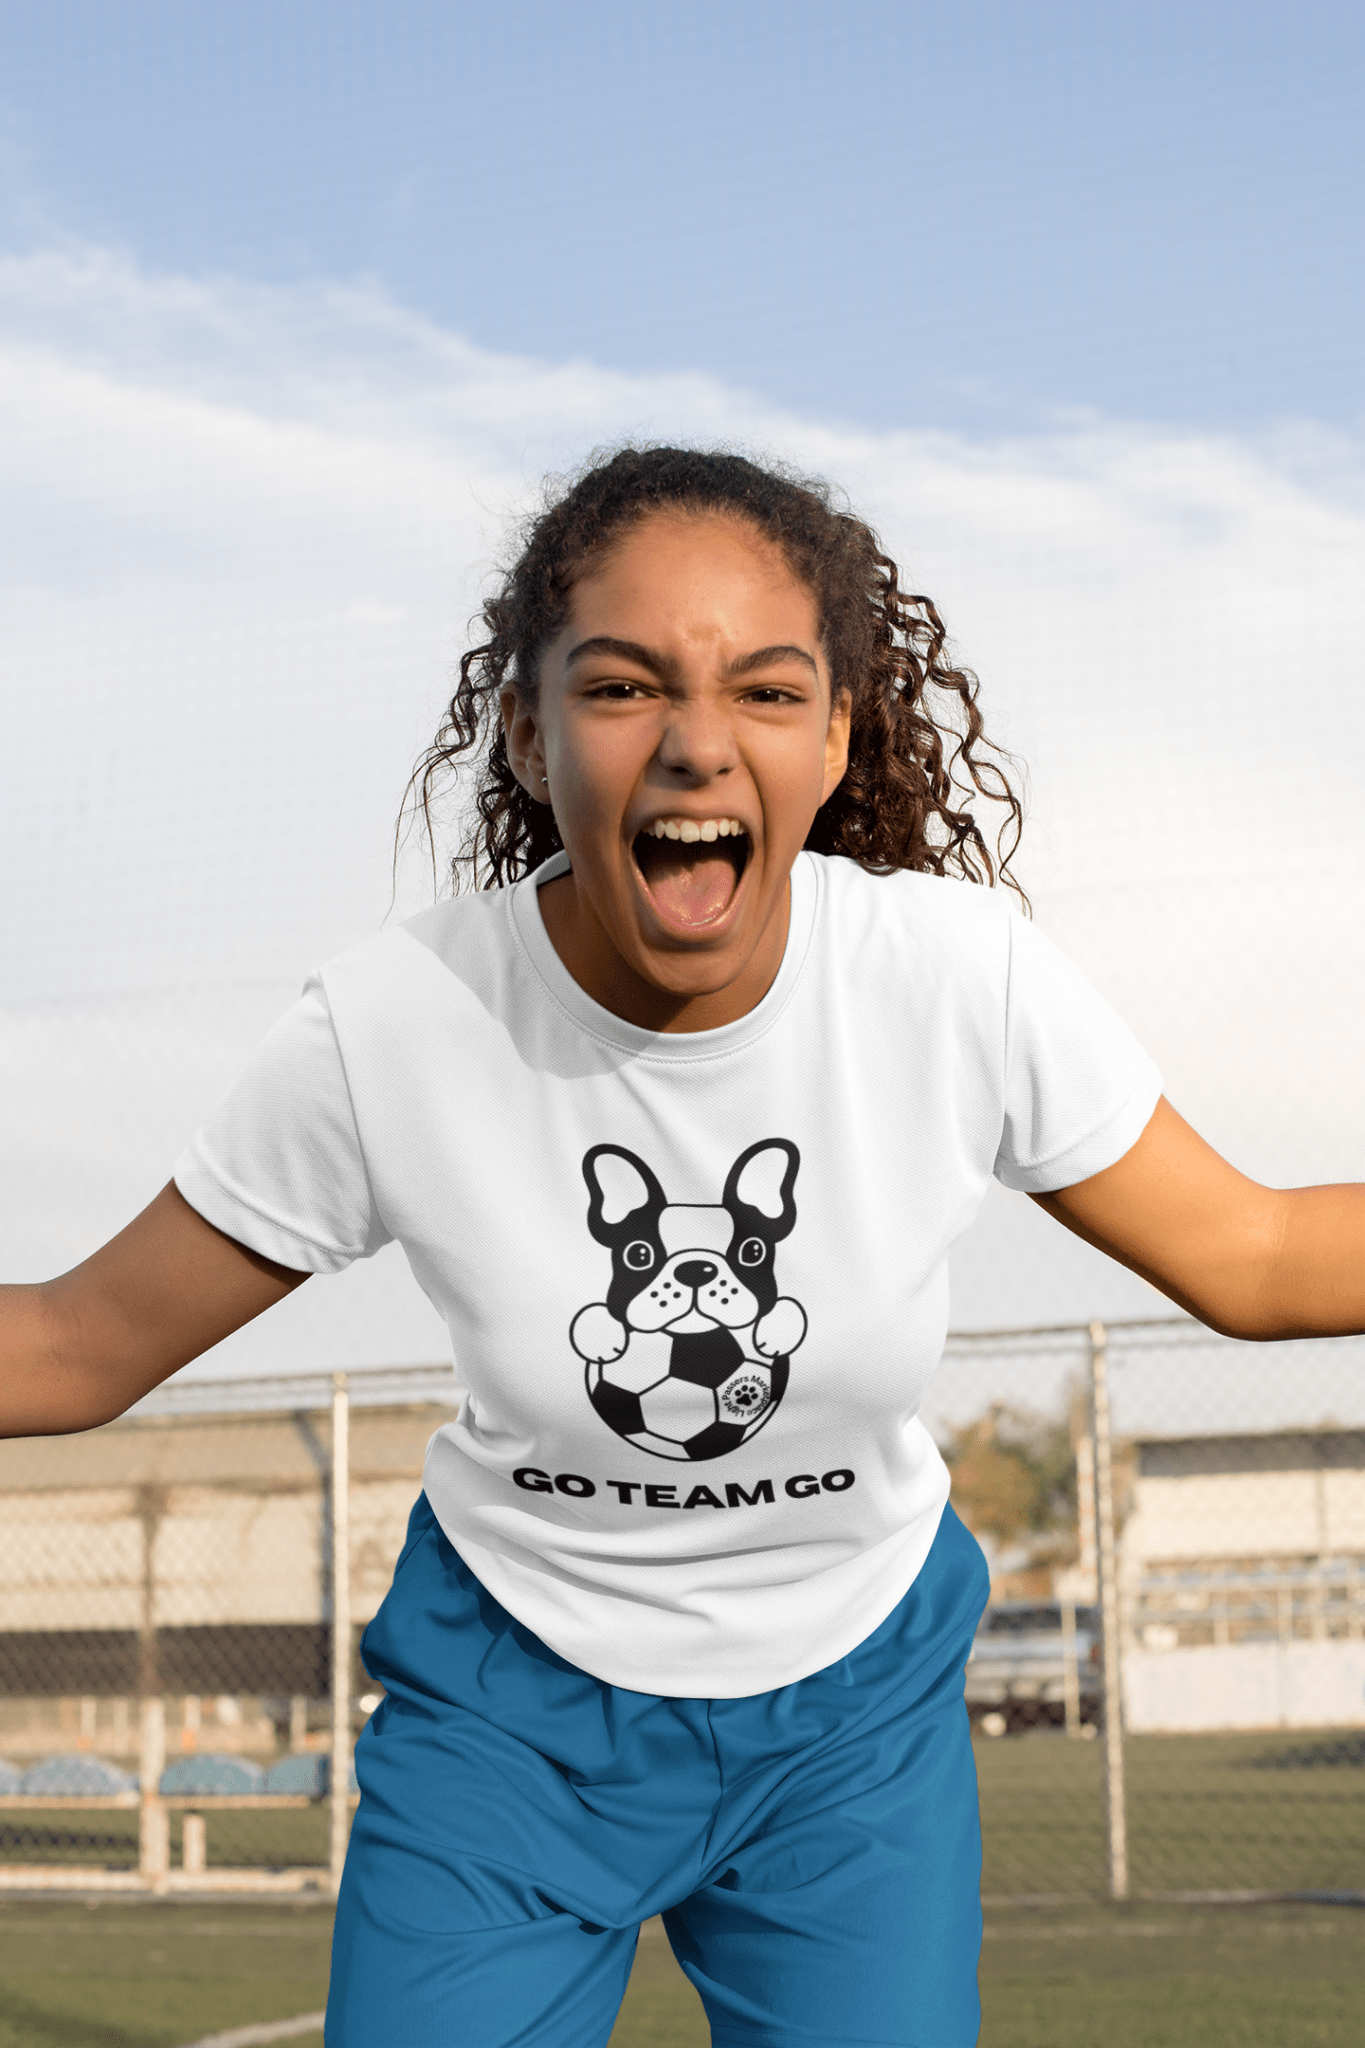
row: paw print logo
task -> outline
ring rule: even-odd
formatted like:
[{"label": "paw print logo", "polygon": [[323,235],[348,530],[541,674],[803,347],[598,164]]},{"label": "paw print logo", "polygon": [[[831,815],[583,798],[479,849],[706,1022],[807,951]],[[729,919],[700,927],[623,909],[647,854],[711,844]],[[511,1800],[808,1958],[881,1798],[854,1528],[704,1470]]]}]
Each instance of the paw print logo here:
[{"label": "paw print logo", "polygon": [[741,1421],[751,1421],[761,1414],[769,1403],[771,1396],[768,1383],[759,1374],[747,1373],[733,1379],[720,1391],[720,1405],[731,1418]]}]

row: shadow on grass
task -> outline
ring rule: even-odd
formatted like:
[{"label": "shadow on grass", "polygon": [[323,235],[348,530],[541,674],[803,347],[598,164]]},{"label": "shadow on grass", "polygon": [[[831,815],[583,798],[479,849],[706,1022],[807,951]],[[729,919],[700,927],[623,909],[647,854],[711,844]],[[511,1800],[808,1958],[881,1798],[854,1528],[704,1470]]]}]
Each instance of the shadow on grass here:
[{"label": "shadow on grass", "polygon": [[1365,1765],[1365,1733],[1343,1737],[1338,1736],[1267,1751],[1249,1761],[1254,1769],[1359,1768]]},{"label": "shadow on grass", "polygon": [[115,1831],[99,1827],[36,1828],[31,1826],[0,1826],[0,1859],[15,1862],[52,1860],[74,1850],[97,1852],[124,1860],[132,1859],[136,1852],[136,1829],[125,1828]]}]

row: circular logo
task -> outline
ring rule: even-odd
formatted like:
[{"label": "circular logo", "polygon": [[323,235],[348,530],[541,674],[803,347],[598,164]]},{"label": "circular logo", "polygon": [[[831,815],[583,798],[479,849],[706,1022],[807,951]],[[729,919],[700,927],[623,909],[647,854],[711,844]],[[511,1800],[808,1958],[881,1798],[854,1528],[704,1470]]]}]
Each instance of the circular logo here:
[{"label": "circular logo", "polygon": [[760,1374],[747,1374],[734,1379],[724,1389],[720,1397],[720,1405],[728,1415],[737,1420],[750,1421],[762,1413],[771,1398],[769,1385]]}]

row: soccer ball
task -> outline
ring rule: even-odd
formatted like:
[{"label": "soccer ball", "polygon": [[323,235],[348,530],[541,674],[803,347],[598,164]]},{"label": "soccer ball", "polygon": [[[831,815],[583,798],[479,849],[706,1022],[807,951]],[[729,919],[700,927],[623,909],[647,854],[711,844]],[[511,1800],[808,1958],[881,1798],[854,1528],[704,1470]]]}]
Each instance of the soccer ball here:
[{"label": "soccer ball", "polygon": [[586,1389],[598,1416],[626,1441],[655,1456],[684,1461],[703,1461],[727,1454],[750,1440],[771,1416],[785,1392],[790,1365],[787,1356],[757,1361],[747,1356],[732,1330],[716,1326],[702,1333],[632,1332],[625,1350],[617,1360],[587,1364]]}]

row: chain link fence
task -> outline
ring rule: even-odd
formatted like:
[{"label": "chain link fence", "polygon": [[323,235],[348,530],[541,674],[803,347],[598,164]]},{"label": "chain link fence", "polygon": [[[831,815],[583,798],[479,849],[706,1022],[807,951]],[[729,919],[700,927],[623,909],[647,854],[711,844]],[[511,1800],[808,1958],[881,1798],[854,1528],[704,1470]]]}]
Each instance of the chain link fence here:
[{"label": "chain link fence", "polygon": [[[950,1460],[957,1506],[981,1537],[992,1567],[992,1599],[967,1672],[967,1698],[978,1740],[987,1897],[1365,1895],[1365,1340],[1260,1346],[1227,1342],[1194,1324],[1167,1320],[952,1337],[926,1416]],[[0,1444],[0,1888],[152,1891],[334,1889],[354,1805],[353,1740],[380,1697],[356,1656],[359,1633],[384,1596],[419,1484],[425,1444],[458,1399],[449,1367],[170,1384],[121,1420],[82,1436]]]},{"label": "chain link fence", "polygon": [[[953,1467],[957,1502],[984,1540],[993,1568],[993,1600],[968,1668],[968,1700],[978,1732],[987,1896],[1365,1897],[1365,1341],[1249,1345],[1170,1319],[953,1339],[934,1394],[937,1430]],[[1018,1393],[1031,1381],[1046,1398],[1030,1407]]]},{"label": "chain link fence", "polygon": [[173,1382],[119,1421],[79,1436],[0,1443],[0,1888],[146,1891],[335,1889],[356,1797],[353,1740],[379,1700],[355,1654],[359,1633],[385,1594],[419,1487],[425,1445],[456,1400],[449,1367],[213,1384]]}]

